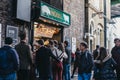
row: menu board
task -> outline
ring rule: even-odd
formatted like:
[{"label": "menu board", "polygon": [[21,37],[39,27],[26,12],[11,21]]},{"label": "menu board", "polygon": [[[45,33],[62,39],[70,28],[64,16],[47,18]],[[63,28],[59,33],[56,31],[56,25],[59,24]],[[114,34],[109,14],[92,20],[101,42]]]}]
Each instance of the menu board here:
[{"label": "menu board", "polygon": [[42,24],[40,24],[40,25],[34,28],[34,37],[45,37],[52,38],[55,32],[56,32],[56,28],[52,27]]},{"label": "menu board", "polygon": [[18,27],[7,25],[6,37],[11,37],[13,40],[13,45],[17,44],[18,42]]}]

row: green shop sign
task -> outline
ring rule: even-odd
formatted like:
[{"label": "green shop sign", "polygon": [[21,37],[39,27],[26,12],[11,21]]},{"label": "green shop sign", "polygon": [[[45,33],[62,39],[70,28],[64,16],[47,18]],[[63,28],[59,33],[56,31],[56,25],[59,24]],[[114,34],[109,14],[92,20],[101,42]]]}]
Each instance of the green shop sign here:
[{"label": "green shop sign", "polygon": [[114,5],[120,3],[120,0],[111,0],[111,4]]},{"label": "green shop sign", "polygon": [[66,25],[69,26],[70,24],[70,14],[64,12],[55,8],[54,8],[46,3],[42,2],[41,1],[40,7],[41,5],[41,11],[40,15],[43,17],[53,20]]}]

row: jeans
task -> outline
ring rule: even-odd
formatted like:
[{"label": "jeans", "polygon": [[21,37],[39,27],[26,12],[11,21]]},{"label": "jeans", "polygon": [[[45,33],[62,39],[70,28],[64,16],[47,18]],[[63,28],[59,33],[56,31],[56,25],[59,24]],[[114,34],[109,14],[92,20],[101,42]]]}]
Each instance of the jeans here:
[{"label": "jeans", "polygon": [[63,64],[63,77],[64,79],[62,80],[70,80],[70,64]]},{"label": "jeans", "polygon": [[91,73],[85,73],[81,74],[78,74],[78,80],[90,80],[91,76]]},{"label": "jeans", "polygon": [[11,73],[13,74],[4,75],[0,75],[0,80],[16,80],[16,73]]}]

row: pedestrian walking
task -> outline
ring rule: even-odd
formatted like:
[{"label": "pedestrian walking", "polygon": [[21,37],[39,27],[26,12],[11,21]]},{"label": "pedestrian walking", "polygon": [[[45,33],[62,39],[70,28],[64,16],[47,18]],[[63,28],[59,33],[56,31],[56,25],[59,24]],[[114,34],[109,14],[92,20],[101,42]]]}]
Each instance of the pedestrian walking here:
[{"label": "pedestrian walking", "polygon": [[114,71],[116,64],[116,63],[112,57],[108,54],[106,49],[104,47],[100,47],[100,51],[99,56],[96,60],[94,60],[95,65],[94,74],[93,76],[94,80],[117,80],[117,79],[116,75]]},{"label": "pedestrian walking", "polygon": [[36,61],[36,67],[38,71],[39,75],[39,80],[50,80],[51,78],[51,70],[52,72],[51,67],[51,62],[50,58],[52,58],[56,60],[56,62],[59,62],[59,58],[58,60],[53,54],[51,50],[51,49],[48,48],[44,46],[44,40],[40,39],[38,42],[39,44],[39,48],[36,52],[36,58],[35,63]]},{"label": "pedestrian walking", "polygon": [[18,70],[19,64],[19,58],[17,53],[15,49],[11,47],[13,46],[12,45],[13,41],[12,38],[8,37],[6,37],[5,40],[5,47],[4,45],[1,49],[0,47],[0,80],[16,80],[17,79],[16,72]]},{"label": "pedestrian walking", "polygon": [[74,63],[73,70],[71,78],[73,78],[76,70],[78,67],[79,62],[78,59],[80,53],[80,49],[78,48],[77,47],[75,54],[75,59]]},{"label": "pedestrian walking", "polygon": [[99,50],[100,46],[98,45],[96,45],[96,48],[93,52],[93,58],[94,60],[99,56],[98,53],[99,55]]},{"label": "pedestrian walking", "polygon": [[112,49],[111,51],[113,59],[115,60],[117,64],[116,69],[117,79],[120,80],[120,39],[119,38],[115,38],[114,41],[115,45]]},{"label": "pedestrian walking", "polygon": [[87,50],[88,46],[87,43],[83,42],[81,42],[80,45],[80,51],[81,51],[79,55],[78,56],[78,62],[79,60],[78,65],[78,80],[90,80],[91,76],[91,74],[93,66],[93,61],[92,56],[90,52],[90,51]]},{"label": "pedestrian walking", "polygon": [[71,50],[69,44],[69,42],[68,41],[64,41],[65,51],[68,57],[68,58],[65,59],[64,57],[63,62],[63,79],[66,80],[71,80],[70,73],[71,59]]},{"label": "pedestrian walking", "polygon": [[18,72],[17,73],[18,80],[30,80],[30,71],[32,63],[32,55],[30,47],[27,43],[26,40],[26,32],[25,31],[21,31],[19,35],[20,39],[20,43],[19,43],[15,46],[15,50],[16,49],[20,59],[20,68]]}]

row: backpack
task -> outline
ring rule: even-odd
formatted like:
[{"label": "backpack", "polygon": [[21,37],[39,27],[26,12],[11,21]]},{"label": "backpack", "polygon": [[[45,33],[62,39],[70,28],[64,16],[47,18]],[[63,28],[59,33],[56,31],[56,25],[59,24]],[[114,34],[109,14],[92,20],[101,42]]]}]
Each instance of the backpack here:
[{"label": "backpack", "polygon": [[11,56],[13,55],[9,54],[8,55],[8,51],[11,49],[0,48],[0,75],[5,75],[10,73],[11,71],[12,73],[11,67],[14,67],[10,65],[11,60]]},{"label": "backpack", "polygon": [[[92,59],[92,56],[89,51],[87,51],[84,53],[84,56],[85,57],[84,60],[80,59],[81,58],[81,55],[79,55],[79,63],[78,66],[79,66],[79,68],[81,68],[82,72],[90,72],[92,70],[92,67],[93,67],[93,59]],[[79,65],[80,64],[80,65]]]}]

